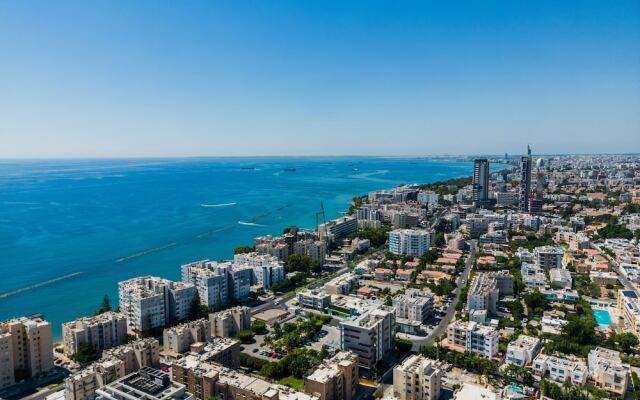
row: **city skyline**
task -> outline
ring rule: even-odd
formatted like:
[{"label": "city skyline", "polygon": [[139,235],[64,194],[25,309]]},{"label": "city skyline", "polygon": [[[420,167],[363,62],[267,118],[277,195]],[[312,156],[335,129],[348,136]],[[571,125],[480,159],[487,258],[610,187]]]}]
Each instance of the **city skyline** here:
[{"label": "city skyline", "polygon": [[631,1],[614,3],[582,2],[519,4],[504,2],[479,5],[469,2],[455,5],[367,3],[202,4],[179,5],[140,3],[124,8],[112,3],[69,2],[60,4],[17,2],[0,4],[0,51],[7,55],[0,69],[0,116],[1,158],[183,157],[200,156],[315,156],[381,155],[386,156],[463,155],[497,153],[521,154],[529,142],[537,154],[570,153],[637,153],[640,128],[640,55],[638,51],[640,4]]}]

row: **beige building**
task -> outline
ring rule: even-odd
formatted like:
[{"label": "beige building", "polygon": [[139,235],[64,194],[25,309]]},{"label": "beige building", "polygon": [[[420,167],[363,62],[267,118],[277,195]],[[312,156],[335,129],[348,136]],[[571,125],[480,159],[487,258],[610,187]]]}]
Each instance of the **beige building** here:
[{"label": "beige building", "polygon": [[222,337],[234,337],[239,331],[250,329],[251,321],[251,313],[249,308],[244,306],[240,306],[229,309],[208,315],[211,326],[211,336]]},{"label": "beige building", "polygon": [[81,345],[85,343],[90,343],[95,350],[99,354],[108,349],[125,343],[127,338],[127,322],[125,317],[122,313],[107,312],[91,317],[80,318],[73,321],[62,324],[63,345],[64,353],[68,358],[76,353]]},{"label": "beige building", "polygon": [[394,394],[401,400],[436,400],[440,398],[441,384],[443,369],[438,361],[432,360],[420,355],[412,355],[404,360],[402,364],[397,366],[393,370],[393,378]]},{"label": "beige building", "polygon": [[352,352],[338,352],[335,356],[319,365],[312,373],[304,377],[304,386],[305,392],[319,395],[320,400],[350,400],[355,397],[356,392],[359,380],[358,356]]},{"label": "beige building", "polygon": [[0,323],[0,388],[11,386],[17,381],[27,377],[36,377],[54,368],[53,359],[53,350],[51,325],[39,317],[22,317]]},{"label": "beige building", "polygon": [[320,400],[318,396],[303,393],[279,384],[272,383],[260,378],[230,369],[218,364],[211,363],[203,360],[202,356],[191,354],[172,363],[172,380],[186,386],[187,392],[192,393],[195,399],[206,400],[211,397],[217,397],[223,400]]},{"label": "beige building", "polygon": [[207,342],[211,337],[211,324],[205,318],[189,322],[170,328],[163,330],[163,340],[164,348],[163,353],[167,356],[174,357],[189,350],[192,344],[198,342]]},{"label": "beige building", "polygon": [[630,367],[627,365],[622,364],[620,354],[618,351],[597,347],[589,352],[588,357],[588,363],[589,375],[596,385],[608,392],[623,396],[625,395],[629,381]]},{"label": "beige building", "polygon": [[108,350],[104,352],[101,359],[83,370],[68,377],[65,381],[65,400],[93,400],[96,396],[96,390],[115,380],[146,367],[150,367],[159,364],[159,342],[152,338],[147,338],[114,348]]},{"label": "beige building", "polygon": [[341,342],[341,346],[342,350],[352,351],[358,355],[358,360],[361,367],[369,369],[374,368],[379,361],[393,349],[393,341],[395,334],[395,309],[382,305],[376,305],[375,308],[369,309],[357,316],[340,322]]}]

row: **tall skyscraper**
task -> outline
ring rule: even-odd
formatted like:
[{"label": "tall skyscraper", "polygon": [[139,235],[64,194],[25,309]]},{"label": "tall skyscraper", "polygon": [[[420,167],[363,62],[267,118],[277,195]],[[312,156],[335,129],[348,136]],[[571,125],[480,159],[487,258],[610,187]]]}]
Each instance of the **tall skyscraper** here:
[{"label": "tall skyscraper", "polygon": [[473,187],[473,202],[478,207],[486,206],[489,199],[489,161],[486,159],[476,159],[474,162]]},{"label": "tall skyscraper", "polygon": [[520,160],[520,182],[518,196],[519,194],[519,210],[522,212],[529,212],[529,195],[531,187],[531,150],[528,145],[528,152],[527,156],[522,156]]}]

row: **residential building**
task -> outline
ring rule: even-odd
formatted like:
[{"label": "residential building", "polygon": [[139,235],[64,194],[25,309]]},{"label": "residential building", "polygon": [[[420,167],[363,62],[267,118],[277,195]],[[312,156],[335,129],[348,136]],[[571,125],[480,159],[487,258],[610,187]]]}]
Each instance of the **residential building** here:
[{"label": "residential building", "polygon": [[355,397],[359,382],[359,375],[358,356],[352,352],[346,352],[340,351],[330,359],[323,362],[311,373],[304,376],[304,389],[306,393],[310,393],[318,395],[320,400],[351,400]]},{"label": "residential building", "polygon": [[239,331],[250,329],[251,321],[251,310],[245,306],[238,306],[233,308],[215,313],[209,315],[209,321],[211,325],[211,335],[217,337],[235,337]]},{"label": "residential building", "polygon": [[197,289],[199,300],[201,304],[210,306],[212,310],[221,309],[227,305],[230,297],[229,281],[226,273],[227,269],[219,267],[219,263],[206,260],[202,260],[181,266],[182,281],[192,283]]},{"label": "residential building", "polygon": [[486,159],[476,159],[474,162],[473,178],[472,182],[473,192],[473,202],[476,207],[486,207],[489,200],[489,161]]},{"label": "residential building", "polygon": [[172,364],[172,379],[176,382],[187,386],[187,391],[193,394],[196,400],[206,400],[213,397],[225,400],[320,400],[319,395],[311,395],[296,391],[285,386],[270,382],[258,377],[239,372],[221,365],[203,360],[200,355],[190,354]]},{"label": "residential building", "polygon": [[568,269],[560,268],[553,268],[549,270],[550,281],[552,286],[558,288],[572,288],[572,277],[570,272]]},{"label": "residential building", "polygon": [[520,183],[518,189],[518,194],[519,200],[518,205],[519,211],[524,212],[529,212],[529,195],[531,188],[531,172],[532,162],[530,153],[530,149],[528,156],[522,156],[520,160]]},{"label": "residential building", "polygon": [[95,316],[79,318],[73,321],[62,324],[62,333],[64,354],[69,357],[75,354],[84,343],[89,343],[94,350],[99,354],[105,350],[125,343],[127,338],[127,323],[126,318],[123,313],[110,312],[106,312]]},{"label": "residential building", "polygon": [[596,347],[589,352],[588,357],[588,364],[589,374],[597,386],[608,392],[613,393],[619,396],[625,396],[629,382],[630,367],[621,362],[620,352],[613,350],[600,347]]},{"label": "residential building", "polygon": [[197,294],[196,288],[192,283],[175,282],[157,277],[143,276],[119,282],[119,304],[121,311],[126,316],[129,333],[139,335],[149,331],[170,325],[174,321],[182,321],[187,320],[193,303]]},{"label": "residential building", "polygon": [[164,354],[169,357],[176,357],[180,354],[188,351],[193,343],[200,342],[207,342],[211,337],[211,325],[209,321],[203,318],[175,326],[164,330],[163,335]]},{"label": "residential building", "polygon": [[6,321],[0,323],[0,388],[11,386],[20,380],[30,377],[37,377],[53,369],[53,353],[51,324],[38,316],[23,317]]},{"label": "residential building", "polygon": [[546,271],[555,268],[562,268],[562,262],[564,251],[561,247],[547,246],[541,246],[535,248],[533,253],[534,259],[535,264],[540,268]]},{"label": "residential building", "polygon": [[397,322],[400,323],[400,320],[407,320],[410,322],[420,324],[424,323],[433,313],[433,294],[421,291],[420,289],[406,289],[405,294],[397,295],[393,298],[393,305],[395,309]]},{"label": "residential building", "polygon": [[347,295],[357,286],[358,280],[356,276],[352,273],[348,273],[339,276],[326,283],[324,286],[327,294],[336,295]]},{"label": "residential building", "polygon": [[233,369],[236,369],[240,367],[240,343],[237,339],[231,338],[214,337],[205,343],[200,343],[200,349],[191,352],[198,353],[200,360],[217,363]]},{"label": "residential building", "polygon": [[195,397],[186,391],[186,386],[171,380],[168,374],[156,369],[145,367],[140,370],[108,384],[96,391],[97,395],[96,400],[191,400]]},{"label": "residential building", "polygon": [[398,255],[420,257],[429,250],[434,234],[434,230],[416,229],[397,229],[389,232],[389,251],[394,254]]},{"label": "residential building", "polygon": [[543,377],[547,375],[554,381],[563,383],[569,381],[575,385],[581,386],[585,384],[588,376],[588,372],[587,367],[583,360],[573,356],[565,356],[561,357],[552,355],[540,354],[534,359],[532,367],[532,372],[536,375]]},{"label": "residential building", "polygon": [[351,216],[344,216],[318,225],[318,233],[321,240],[327,239],[330,241],[338,241],[349,236],[351,234],[357,232],[358,228],[357,218]]},{"label": "residential building", "polygon": [[456,320],[447,327],[447,340],[449,344],[459,348],[463,348],[468,352],[472,352],[480,355],[486,358],[492,358],[498,353],[499,335],[495,328],[483,325],[473,321],[468,321]]},{"label": "residential building", "polygon": [[541,347],[540,339],[531,336],[521,335],[516,340],[509,343],[507,349],[505,363],[523,367],[529,365],[537,354]]},{"label": "residential building", "polygon": [[306,289],[301,291],[296,294],[296,298],[300,307],[301,307],[323,311],[330,305],[331,301],[331,295],[327,294],[324,290],[318,289]]},{"label": "residential building", "polygon": [[439,201],[439,195],[433,191],[430,191],[422,190],[418,192],[417,197],[417,202],[422,205],[435,206],[437,206]]},{"label": "residential building", "polygon": [[341,349],[347,351],[351,351],[357,354],[360,367],[368,369],[374,368],[377,363],[389,352],[393,349],[393,343],[395,332],[395,310],[389,307],[377,305],[375,308],[369,309],[359,315],[340,322],[341,340]]},{"label": "residential building", "polygon": [[441,382],[444,371],[444,368],[439,361],[432,360],[420,355],[411,355],[393,369],[393,387],[395,396],[400,400],[439,400],[441,391]]},{"label": "residential building", "polygon": [[264,254],[259,254],[254,252],[252,253],[236,254],[234,257],[234,265],[249,265],[253,270],[253,281],[256,285],[260,286],[266,290],[270,290],[272,285],[279,283],[284,280],[284,265],[277,257]]},{"label": "residential building", "polygon": [[513,295],[513,275],[507,270],[498,271],[478,272],[471,284],[468,294],[467,306],[469,311],[481,310],[485,310],[490,313],[496,314],[496,305],[500,295]]}]

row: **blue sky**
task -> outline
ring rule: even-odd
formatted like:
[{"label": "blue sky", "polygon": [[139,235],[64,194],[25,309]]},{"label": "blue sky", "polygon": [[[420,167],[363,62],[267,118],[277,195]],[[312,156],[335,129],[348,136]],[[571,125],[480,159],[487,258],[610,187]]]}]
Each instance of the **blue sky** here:
[{"label": "blue sky", "polygon": [[170,2],[5,0],[0,3],[0,158],[33,157],[181,156],[218,155],[399,155],[519,153],[530,143],[536,153],[583,152],[640,152],[640,1],[457,1],[429,2],[335,1],[188,1]]}]

